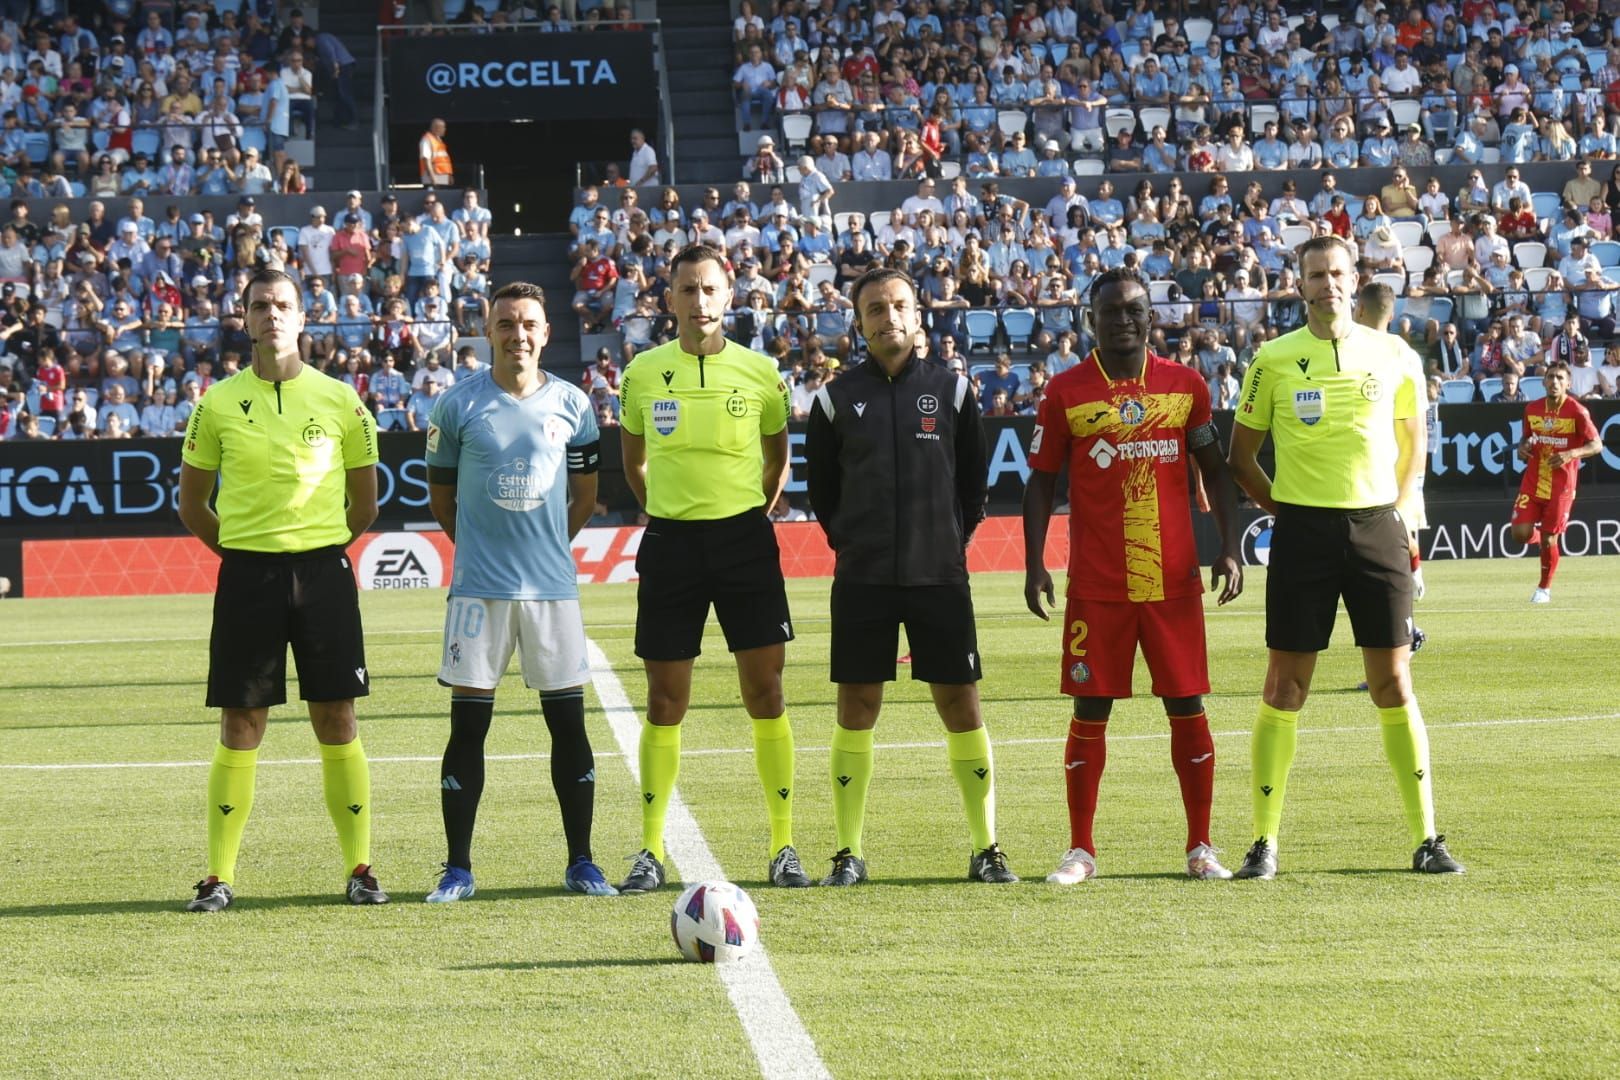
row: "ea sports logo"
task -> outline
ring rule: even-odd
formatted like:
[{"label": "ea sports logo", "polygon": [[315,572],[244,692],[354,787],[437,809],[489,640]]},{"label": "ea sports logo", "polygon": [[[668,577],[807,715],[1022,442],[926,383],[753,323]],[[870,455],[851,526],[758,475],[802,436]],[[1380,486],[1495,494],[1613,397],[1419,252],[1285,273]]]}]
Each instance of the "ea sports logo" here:
[{"label": "ea sports logo", "polygon": [[1117,449],[1105,440],[1099,439],[1088,452],[1089,455],[1100,469],[1108,469],[1118,455]]},{"label": "ea sports logo", "polygon": [[431,539],[422,533],[391,532],[375,534],[360,555],[358,562],[358,578],[361,589],[397,589],[434,588],[445,584],[443,559]]},{"label": "ea sports logo", "polygon": [[1269,562],[1275,518],[1269,515],[1264,515],[1253,521],[1245,531],[1242,540],[1242,553],[1245,565],[1269,566]]}]

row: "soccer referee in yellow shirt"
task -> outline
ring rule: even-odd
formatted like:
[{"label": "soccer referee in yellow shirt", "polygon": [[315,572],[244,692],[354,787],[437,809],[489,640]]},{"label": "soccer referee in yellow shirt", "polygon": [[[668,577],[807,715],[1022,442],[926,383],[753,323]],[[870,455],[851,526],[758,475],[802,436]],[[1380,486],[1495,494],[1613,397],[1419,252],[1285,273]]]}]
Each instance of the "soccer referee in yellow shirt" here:
[{"label": "soccer referee in yellow shirt", "polygon": [[[1429,873],[1463,873],[1435,829],[1427,735],[1409,677],[1413,588],[1406,529],[1396,506],[1410,503],[1424,463],[1411,449],[1422,444],[1423,414],[1404,361],[1400,339],[1354,323],[1357,274],[1353,249],[1339,237],[1321,235],[1298,248],[1308,325],[1262,345],[1249,368],[1235,418],[1229,458],[1237,482],[1274,518],[1266,602],[1268,670],[1251,746],[1255,840],[1235,878],[1270,879],[1275,875],[1282,806],[1297,739],[1297,719],[1308,694],[1318,653],[1328,647],[1341,594],[1363,659],[1370,695],[1379,712],[1383,744],[1400,789],[1413,846],[1412,870]],[[1262,470],[1257,456],[1269,430],[1275,445],[1275,481]]]},{"label": "soccer referee in yellow shirt", "polygon": [[[221,557],[211,637],[207,705],[222,709],[220,736],[207,783],[209,866],[187,910],[212,913],[229,907],[234,898],[235,864],[253,799],[257,751],[265,732],[270,707],[286,702],[286,653],[290,644],[320,751],[325,799],[342,847],[349,903],[378,904],[389,901],[370,870],[370,773],[357,730],[353,700],[369,692],[357,590],[345,549],[377,516],[377,446],[373,420],[351,387],[303,365],[297,342],[306,322],[298,284],[283,272],[263,269],[250,277],[242,298],[254,358],[251,366],[209,388],[191,417],[182,453],[178,511],[186,527]],[[217,508],[209,507],[218,477]]]},{"label": "soccer referee in yellow shirt", "polygon": [[668,804],[678,773],[682,722],[689,704],[693,668],[711,603],[736,661],[743,705],[752,720],[757,770],[764,789],[771,834],[769,877],[777,886],[804,887],[811,884],[792,845],[793,741],[782,688],[785,642],[794,637],[774,529],[766,513],[784,486],[788,459],[788,392],[771,360],[723,337],[723,321],[734,291],[720,250],[693,243],[672,259],[670,305],[677,320],[678,338],[638,355],[621,377],[621,441],[626,480],[650,517],[636,558],[639,581],[635,648],[647,671],[648,707],[639,745],[644,843],[619,891],[650,892],[665,883],[663,833]]}]

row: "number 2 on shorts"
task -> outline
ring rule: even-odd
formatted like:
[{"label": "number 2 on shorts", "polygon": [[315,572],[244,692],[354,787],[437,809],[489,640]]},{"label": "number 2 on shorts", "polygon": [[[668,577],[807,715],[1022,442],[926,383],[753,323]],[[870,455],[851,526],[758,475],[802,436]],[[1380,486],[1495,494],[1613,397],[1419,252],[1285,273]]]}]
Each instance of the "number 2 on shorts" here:
[{"label": "number 2 on shorts", "polygon": [[1082,620],[1073,620],[1069,627],[1069,640],[1068,651],[1071,656],[1078,657],[1084,657],[1087,653],[1084,643],[1089,633],[1088,624]]}]

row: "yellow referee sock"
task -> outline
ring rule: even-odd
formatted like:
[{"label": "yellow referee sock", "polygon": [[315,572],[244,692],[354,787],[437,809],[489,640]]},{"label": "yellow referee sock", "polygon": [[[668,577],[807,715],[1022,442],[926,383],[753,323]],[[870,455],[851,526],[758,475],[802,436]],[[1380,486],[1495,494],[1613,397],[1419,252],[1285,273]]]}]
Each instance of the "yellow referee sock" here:
[{"label": "yellow referee sock", "polygon": [[974,853],[981,851],[995,842],[995,797],[991,747],[987,729],[982,726],[966,732],[946,732],[946,743],[951,772],[960,790]]},{"label": "yellow referee sock", "polygon": [[1417,704],[1414,698],[1401,706],[1379,709],[1383,747],[1396,777],[1414,849],[1435,833],[1432,785],[1426,729]]},{"label": "yellow referee sock", "polygon": [[1288,776],[1297,746],[1297,721],[1299,712],[1276,709],[1262,702],[1251,740],[1252,792],[1255,837],[1267,839],[1275,848],[1277,842]]},{"label": "yellow referee sock", "polygon": [[852,730],[835,726],[831,739],[830,770],[832,781],[833,811],[837,849],[848,849],[852,855],[863,858],[862,840],[866,802],[874,764],[874,729]]},{"label": "yellow referee sock", "polygon": [[752,720],[756,768],[764,790],[771,833],[771,851],[773,856],[784,847],[792,844],[792,792],[794,780],[794,741],[788,717],[785,713],[777,718]]},{"label": "yellow referee sock", "polygon": [[241,842],[254,799],[257,749],[237,750],[228,748],[221,743],[216,747],[207,782],[208,811],[207,826],[209,855],[207,875],[232,884]]},{"label": "yellow referee sock", "polygon": [[371,862],[369,851],[371,818],[369,766],[359,737],[346,744],[336,745],[320,744],[325,802],[330,816],[337,830],[345,864],[345,874],[352,873],[357,866],[369,866]]},{"label": "yellow referee sock", "polygon": [[681,729],[679,725],[659,726],[644,721],[639,742],[638,757],[642,788],[642,846],[661,862],[665,858],[663,838],[666,817],[671,794],[676,784],[680,762]]}]

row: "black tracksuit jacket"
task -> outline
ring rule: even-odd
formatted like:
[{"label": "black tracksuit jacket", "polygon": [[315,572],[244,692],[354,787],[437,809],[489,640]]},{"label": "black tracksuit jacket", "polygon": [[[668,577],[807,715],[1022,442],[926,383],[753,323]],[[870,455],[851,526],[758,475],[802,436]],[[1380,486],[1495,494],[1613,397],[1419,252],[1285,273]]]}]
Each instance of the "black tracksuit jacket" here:
[{"label": "black tracksuit jacket", "polygon": [[935,362],[911,358],[892,380],[875,360],[867,360],[820,388],[812,402],[805,443],[810,504],[836,555],[835,579],[842,582],[904,586],[956,584],[967,582],[966,547],[972,532],[984,518],[987,493],[986,442],[978,403],[967,379]]}]

